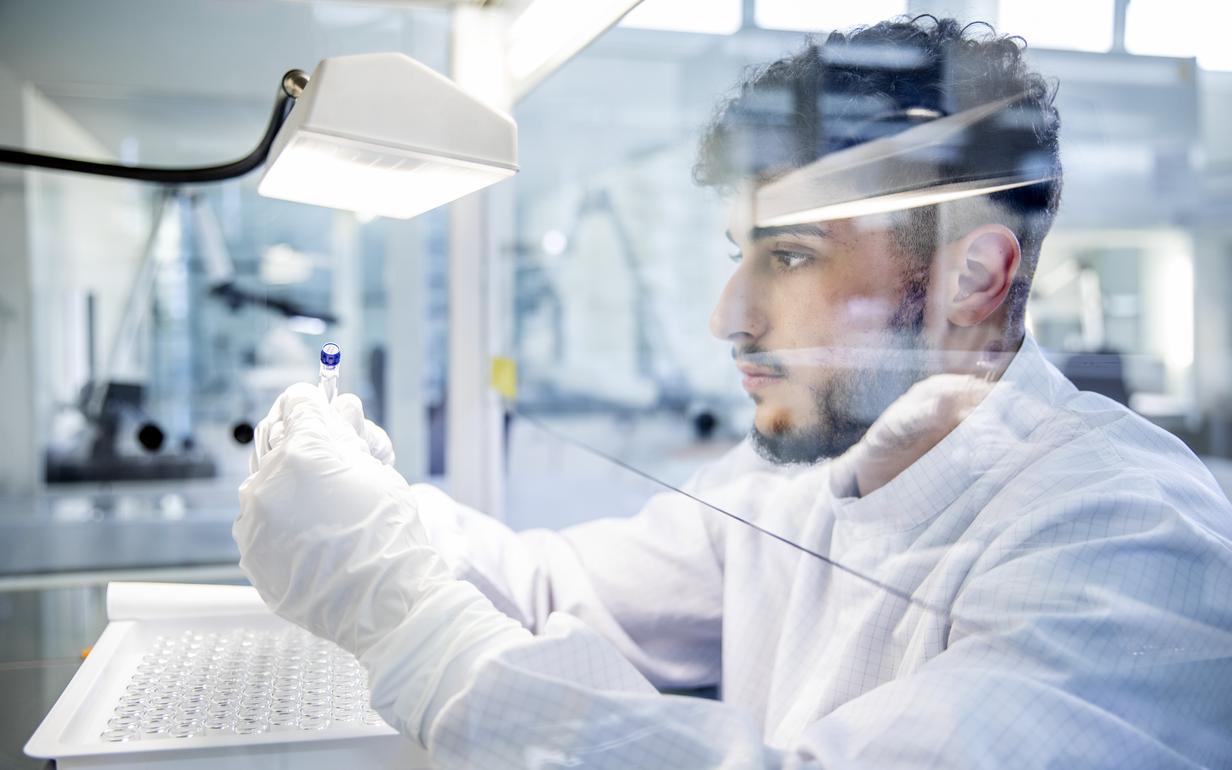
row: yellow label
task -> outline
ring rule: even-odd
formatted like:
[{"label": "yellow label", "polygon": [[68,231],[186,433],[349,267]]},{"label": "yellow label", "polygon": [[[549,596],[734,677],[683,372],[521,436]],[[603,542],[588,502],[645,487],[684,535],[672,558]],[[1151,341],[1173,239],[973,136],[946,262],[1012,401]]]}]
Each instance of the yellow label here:
[{"label": "yellow label", "polygon": [[493,357],[491,365],[491,387],[498,392],[506,399],[512,401],[517,399],[517,364],[513,359],[505,357]]}]

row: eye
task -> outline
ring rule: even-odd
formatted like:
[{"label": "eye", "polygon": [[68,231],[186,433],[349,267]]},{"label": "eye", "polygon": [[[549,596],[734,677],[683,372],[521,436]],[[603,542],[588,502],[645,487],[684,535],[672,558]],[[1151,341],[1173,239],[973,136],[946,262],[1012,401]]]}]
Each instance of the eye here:
[{"label": "eye", "polygon": [[742,252],[738,249],[733,248],[728,254],[728,259],[732,262],[736,264],[742,263],[743,256]]},{"label": "eye", "polygon": [[803,266],[813,259],[812,255],[806,252],[779,249],[773,251],[772,255],[776,262],[784,268],[790,270]]}]

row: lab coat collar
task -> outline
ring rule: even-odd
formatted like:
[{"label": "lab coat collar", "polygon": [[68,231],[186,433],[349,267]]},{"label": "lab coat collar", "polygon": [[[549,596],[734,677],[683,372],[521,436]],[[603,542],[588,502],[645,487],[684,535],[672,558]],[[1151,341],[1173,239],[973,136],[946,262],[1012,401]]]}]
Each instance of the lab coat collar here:
[{"label": "lab coat collar", "polygon": [[1031,335],[1027,334],[1003,375],[982,402],[957,427],[921,458],[884,486],[861,498],[846,497],[835,500],[834,516],[855,538],[868,537],[910,530],[934,518],[951,504],[959,495],[992,469],[1013,462],[1029,436],[1074,388],[1044,356]]}]

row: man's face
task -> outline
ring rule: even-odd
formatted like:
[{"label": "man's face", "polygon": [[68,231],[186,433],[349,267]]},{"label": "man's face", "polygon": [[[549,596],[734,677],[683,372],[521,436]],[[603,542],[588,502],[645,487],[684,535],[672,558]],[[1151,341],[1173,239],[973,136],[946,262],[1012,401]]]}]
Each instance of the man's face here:
[{"label": "man's face", "polygon": [[884,409],[924,375],[924,334],[929,267],[905,255],[885,218],[863,218],[784,228],[754,228],[746,208],[736,205],[728,230],[738,264],[711,317],[711,332],[731,344],[736,364],[744,375],[743,386],[756,404],[753,437],[762,454],[777,462],[812,462],[840,454],[855,443]]}]

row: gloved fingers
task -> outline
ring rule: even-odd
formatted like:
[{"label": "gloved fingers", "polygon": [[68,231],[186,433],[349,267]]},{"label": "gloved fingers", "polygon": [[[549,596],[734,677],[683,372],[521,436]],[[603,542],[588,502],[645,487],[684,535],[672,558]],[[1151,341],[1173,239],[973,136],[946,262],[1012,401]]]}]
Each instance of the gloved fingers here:
[{"label": "gloved fingers", "polygon": [[310,436],[327,440],[331,437],[330,422],[332,411],[324,395],[317,386],[304,383],[298,383],[289,387],[279,399],[280,417],[284,427],[284,438],[295,436]]},{"label": "gloved fingers", "polygon": [[341,393],[334,398],[331,404],[334,410],[342,419],[348,425],[362,438],[364,434],[364,426],[365,418],[362,403],[358,397],[351,393]]},{"label": "gloved fingers", "polygon": [[971,375],[946,373],[932,376],[914,384],[876,419],[859,441],[831,464],[831,482],[836,492],[850,491],[854,479],[856,492],[865,495],[887,483],[934,447],[974,411],[993,386],[989,381]]},{"label": "gloved fingers", "polygon": [[307,388],[320,392],[315,388],[298,383],[285,389],[275,400],[265,418],[260,421],[255,430],[253,451],[250,455],[249,468],[251,474],[256,472],[268,453],[278,447],[286,439],[286,426],[284,420],[285,415],[305,398],[310,398]]},{"label": "gloved fingers", "polygon": [[364,421],[364,430],[362,435],[366,442],[370,453],[377,459],[386,465],[393,465],[395,458],[395,454],[392,442],[387,433],[379,426],[369,420]]},{"label": "gloved fingers", "polygon": [[310,410],[322,413],[328,408],[328,403],[324,394],[317,385],[300,382],[293,384],[286,389],[276,402],[279,417],[283,420],[287,420],[295,410],[304,407]]},{"label": "gloved fingers", "polygon": [[270,441],[270,434],[273,425],[280,422],[281,403],[283,393],[279,395],[265,417],[259,421],[254,434],[253,449],[250,454],[249,467],[250,473],[255,473],[259,467],[266,454],[273,448]]},{"label": "gloved fingers", "polygon": [[335,397],[331,404],[334,410],[345,423],[352,428],[357,436],[363,441],[371,455],[387,465],[391,465],[395,459],[392,443],[385,431],[364,416],[362,401],[352,393],[344,393]]},{"label": "gloved fingers", "polygon": [[366,442],[332,406],[320,389],[312,385],[301,383],[290,387],[282,400],[282,421],[284,433],[282,440],[285,444],[295,443],[323,448],[328,447],[335,451],[342,447],[368,455],[370,451]]},{"label": "gloved fingers", "polygon": [[275,422],[270,426],[268,440],[269,449],[272,450],[280,446],[285,439],[286,433],[285,424],[280,420]]},{"label": "gloved fingers", "polygon": [[[375,449],[392,457],[392,448],[381,447],[379,442],[374,446],[352,427],[352,421],[357,419],[364,430],[362,407],[354,396],[338,398],[341,409],[333,409],[319,387],[305,383],[297,383],[287,388],[275,401],[266,417],[259,422],[255,432],[253,449],[249,461],[250,474],[256,474],[270,452],[293,440],[322,449],[343,446],[372,455]],[[376,435],[389,439],[381,432]]]},{"label": "gloved fingers", "polygon": [[922,410],[929,418],[942,421],[952,427],[966,418],[991,390],[993,383],[973,375],[947,373],[926,378],[912,387],[908,392],[909,396],[915,394],[921,403]]}]

